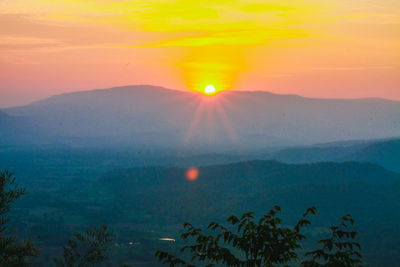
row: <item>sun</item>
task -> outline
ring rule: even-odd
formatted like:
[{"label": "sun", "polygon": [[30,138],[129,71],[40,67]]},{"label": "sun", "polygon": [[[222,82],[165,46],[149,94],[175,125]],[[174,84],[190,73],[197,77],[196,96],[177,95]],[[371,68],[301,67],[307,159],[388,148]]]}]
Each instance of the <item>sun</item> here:
[{"label": "sun", "polygon": [[204,90],[205,94],[211,95],[209,94],[214,94],[216,91],[215,87],[212,85],[207,85]]}]

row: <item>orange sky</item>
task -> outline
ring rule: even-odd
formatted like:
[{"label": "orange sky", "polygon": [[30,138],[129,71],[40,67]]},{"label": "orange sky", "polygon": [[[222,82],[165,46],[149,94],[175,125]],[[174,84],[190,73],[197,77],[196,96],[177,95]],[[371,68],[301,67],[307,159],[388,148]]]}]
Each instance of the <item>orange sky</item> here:
[{"label": "orange sky", "polygon": [[124,0],[75,1],[69,0],[0,0],[0,107],[24,104],[48,96],[65,92],[134,84],[146,84],[159,85],[174,89],[202,91],[207,84],[213,84],[219,90],[265,90],[277,93],[329,98],[379,97],[400,100],[400,0],[339,0],[311,1],[287,0],[273,1],[215,0],[211,1],[169,0],[128,1]]}]

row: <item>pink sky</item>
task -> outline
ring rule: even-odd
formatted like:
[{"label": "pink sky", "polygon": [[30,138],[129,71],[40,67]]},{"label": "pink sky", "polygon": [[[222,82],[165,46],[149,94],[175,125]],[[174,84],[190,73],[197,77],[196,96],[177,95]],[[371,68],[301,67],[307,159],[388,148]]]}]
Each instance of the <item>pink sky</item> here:
[{"label": "pink sky", "polygon": [[296,94],[311,97],[336,98],[380,97],[400,101],[400,2],[387,0],[379,1],[346,1],[342,0],[314,1],[249,1],[241,0],[230,2],[222,0],[212,1],[169,1],[153,0],[138,2],[103,0],[68,1],[32,0],[2,0],[0,4],[0,90],[0,108],[24,104],[56,94],[68,92],[126,85],[143,84],[160,85],[171,89],[202,91],[207,84],[213,84],[219,90],[264,90],[281,94]]}]

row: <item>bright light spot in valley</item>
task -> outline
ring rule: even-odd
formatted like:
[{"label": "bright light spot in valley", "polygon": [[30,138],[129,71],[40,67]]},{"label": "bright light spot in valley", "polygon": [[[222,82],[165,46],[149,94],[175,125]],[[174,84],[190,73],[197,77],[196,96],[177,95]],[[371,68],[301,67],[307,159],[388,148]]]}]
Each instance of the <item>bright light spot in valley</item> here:
[{"label": "bright light spot in valley", "polygon": [[158,240],[165,241],[174,242],[177,240],[170,238],[161,238]]},{"label": "bright light spot in valley", "polygon": [[187,180],[192,181],[196,180],[198,178],[199,172],[197,168],[193,167],[192,167],[188,169],[186,173],[186,178]]}]

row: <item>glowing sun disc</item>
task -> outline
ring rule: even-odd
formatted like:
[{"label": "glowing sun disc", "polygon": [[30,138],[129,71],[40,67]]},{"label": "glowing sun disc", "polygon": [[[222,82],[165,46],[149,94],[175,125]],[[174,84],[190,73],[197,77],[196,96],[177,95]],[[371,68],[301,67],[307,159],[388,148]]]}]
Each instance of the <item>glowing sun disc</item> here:
[{"label": "glowing sun disc", "polygon": [[216,90],[214,86],[212,85],[207,85],[204,90],[205,93],[208,94],[212,94],[216,92]]}]

